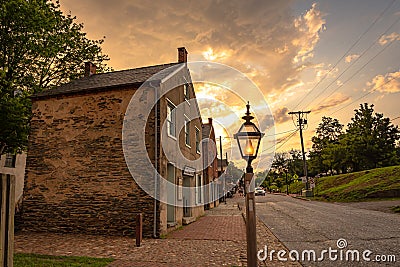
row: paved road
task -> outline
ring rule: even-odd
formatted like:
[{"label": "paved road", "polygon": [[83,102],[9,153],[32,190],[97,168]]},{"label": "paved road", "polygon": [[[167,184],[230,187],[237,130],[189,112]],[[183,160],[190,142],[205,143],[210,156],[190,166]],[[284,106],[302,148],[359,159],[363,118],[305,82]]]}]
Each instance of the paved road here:
[{"label": "paved road", "polygon": [[[264,197],[256,197],[257,203],[256,209],[257,215],[290,250],[297,250],[301,255],[304,250],[315,250],[317,260],[321,255],[322,250],[326,250],[330,247],[338,252],[332,252],[332,259],[336,255],[340,256],[340,250],[343,254],[343,260],[330,261],[328,253],[324,253],[324,262],[303,261],[304,266],[400,266],[400,215],[371,210],[363,209],[356,207],[320,202],[299,200],[288,196],[268,194]],[[397,262],[381,264],[362,261],[362,254],[365,249],[373,252],[368,258],[374,260],[376,255],[395,255]],[[360,262],[346,261],[346,254],[348,250],[359,250]],[[338,249],[337,242],[341,238],[346,240],[348,245],[342,249]],[[309,254],[305,253],[306,260]],[[275,248],[271,247],[268,252]],[[292,254],[294,258],[297,254]],[[288,258],[288,254],[283,257]]]}]

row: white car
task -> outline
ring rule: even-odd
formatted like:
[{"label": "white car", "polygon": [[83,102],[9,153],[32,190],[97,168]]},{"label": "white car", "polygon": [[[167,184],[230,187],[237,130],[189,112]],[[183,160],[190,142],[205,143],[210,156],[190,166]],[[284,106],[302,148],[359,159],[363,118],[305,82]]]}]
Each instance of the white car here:
[{"label": "white car", "polygon": [[258,195],[265,196],[266,192],[263,188],[259,187],[258,186],[255,190],[255,195],[258,196]]}]

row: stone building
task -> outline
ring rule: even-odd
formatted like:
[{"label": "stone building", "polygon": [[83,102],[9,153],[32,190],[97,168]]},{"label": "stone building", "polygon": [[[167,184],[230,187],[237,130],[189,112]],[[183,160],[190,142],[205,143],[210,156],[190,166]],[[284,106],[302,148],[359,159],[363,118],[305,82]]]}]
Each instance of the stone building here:
[{"label": "stone building", "polygon": [[[193,221],[204,213],[204,193],[195,187],[204,183],[201,168],[193,162],[200,159],[199,142],[202,128],[200,115],[187,64],[187,51],[183,47],[178,49],[178,62],[134,69],[97,74],[95,66],[87,62],[84,77],[59,87],[35,95],[32,99],[32,116],[28,150],[22,213],[23,227],[28,230],[39,231],[76,232],[95,234],[130,235],[135,234],[135,214],[143,213],[143,235],[157,237],[182,224]],[[188,160],[183,168],[172,158],[166,156],[168,150],[177,153],[181,153]],[[137,181],[147,180],[155,185],[155,195],[145,189]],[[140,106],[150,103],[158,97],[147,118]],[[124,127],[128,124],[132,126],[132,131],[126,135],[128,145],[124,147]],[[179,189],[167,192],[164,184],[166,179]],[[139,143],[141,139],[145,141],[143,154]],[[130,110],[136,110],[132,117],[126,118]],[[183,185],[195,190],[179,190]],[[151,166],[145,164],[145,158],[150,162]],[[168,200],[169,205],[159,199]],[[168,86],[174,88],[165,91]],[[180,124],[184,125],[182,129],[178,128]],[[136,126],[143,124],[142,128]]]}]

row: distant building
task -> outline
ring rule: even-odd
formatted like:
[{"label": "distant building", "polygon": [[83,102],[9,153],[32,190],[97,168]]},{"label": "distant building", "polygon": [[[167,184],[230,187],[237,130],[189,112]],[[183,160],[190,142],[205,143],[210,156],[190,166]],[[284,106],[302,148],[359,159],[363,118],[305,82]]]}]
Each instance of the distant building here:
[{"label": "distant building", "polygon": [[[222,159],[222,160],[218,158],[217,160],[218,164],[218,175],[220,176],[224,173],[227,168],[229,164],[227,159]],[[221,170],[221,164],[222,166],[222,173]]]},{"label": "distant building", "polygon": [[216,144],[215,133],[214,128],[212,122],[212,118],[208,118],[208,123],[204,123],[202,126],[202,148],[204,176],[205,190],[205,196],[206,200],[205,209],[209,209],[218,206],[219,202],[218,197],[218,185],[215,181],[218,179],[217,158],[217,149]]},{"label": "distant building", "polygon": [[[161,198],[168,198],[181,203],[181,207],[166,204],[155,199],[141,188],[132,177],[126,164],[123,152],[122,137],[123,122],[130,99],[135,94],[140,94],[142,102],[150,98],[139,88],[148,78],[161,71],[165,74],[154,83],[158,92],[164,84],[183,79],[187,81],[161,97],[147,120],[144,134],[148,156],[158,173],[177,186],[195,187],[204,183],[202,171],[189,164],[184,170],[177,168],[175,162],[170,162],[165,153],[165,149],[170,149],[178,145],[183,155],[191,161],[201,158],[199,143],[202,128],[197,102],[190,104],[188,100],[196,99],[187,65],[187,52],[185,48],[178,48],[178,62],[134,69],[97,74],[93,64],[87,63],[85,77],[54,89],[37,94],[32,99],[32,117],[28,152],[22,216],[24,228],[35,231],[76,232],[95,234],[130,235],[135,234],[135,214],[143,213],[143,231],[145,236],[159,236],[180,225],[193,221],[204,213],[204,192],[197,190],[183,195],[177,191],[165,197],[166,192],[160,189]],[[161,126],[167,122],[167,137],[161,146]],[[134,174],[135,178],[153,179],[153,177],[141,177],[148,167],[144,166]],[[185,112],[199,115],[195,120],[188,121]],[[177,130],[176,125],[184,121],[184,131]],[[179,104],[184,108],[179,112],[175,109]],[[137,145],[132,144],[133,151]]]}]

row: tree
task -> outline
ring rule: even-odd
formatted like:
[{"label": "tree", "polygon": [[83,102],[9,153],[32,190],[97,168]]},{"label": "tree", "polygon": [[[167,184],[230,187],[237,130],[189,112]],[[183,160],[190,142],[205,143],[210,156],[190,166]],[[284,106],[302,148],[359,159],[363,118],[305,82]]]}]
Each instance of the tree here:
[{"label": "tree", "polygon": [[290,156],[288,164],[289,173],[293,174],[291,175],[296,175],[299,177],[303,176],[304,172],[303,166],[302,153],[300,150],[291,149],[289,152]]},{"label": "tree", "polygon": [[244,172],[235,166],[234,162],[230,161],[225,172],[229,178],[230,181],[229,182],[237,183],[241,178]]},{"label": "tree", "polygon": [[398,159],[396,155],[396,143],[400,138],[400,132],[397,126],[395,126],[391,123],[389,118],[385,118],[382,114],[374,112],[374,105],[369,105],[366,103],[360,105],[360,109],[355,110],[355,114],[348,126],[346,134],[346,145],[349,155],[352,160],[353,170],[355,171],[368,169],[387,166],[398,164]]},{"label": "tree", "polygon": [[316,172],[327,172],[329,169],[333,174],[333,165],[336,161],[338,157],[336,157],[338,149],[337,145],[339,141],[339,137],[343,134],[343,125],[339,123],[339,121],[330,117],[326,117],[324,116],[321,123],[318,126],[316,130],[316,135],[312,139],[313,144],[312,146],[312,150],[310,153],[310,161],[312,169],[315,169]]},{"label": "tree", "polygon": [[75,22],[76,18],[69,15],[65,16],[59,9],[59,3],[45,0],[0,0],[0,116],[0,154],[9,151],[25,150],[27,143],[27,137],[29,130],[29,123],[31,107],[29,97],[33,94],[62,84],[82,76],[84,69],[84,61],[90,61],[98,66],[99,73],[110,69],[103,63],[109,58],[103,54],[100,46],[105,40],[89,40],[83,30],[83,25]]}]

